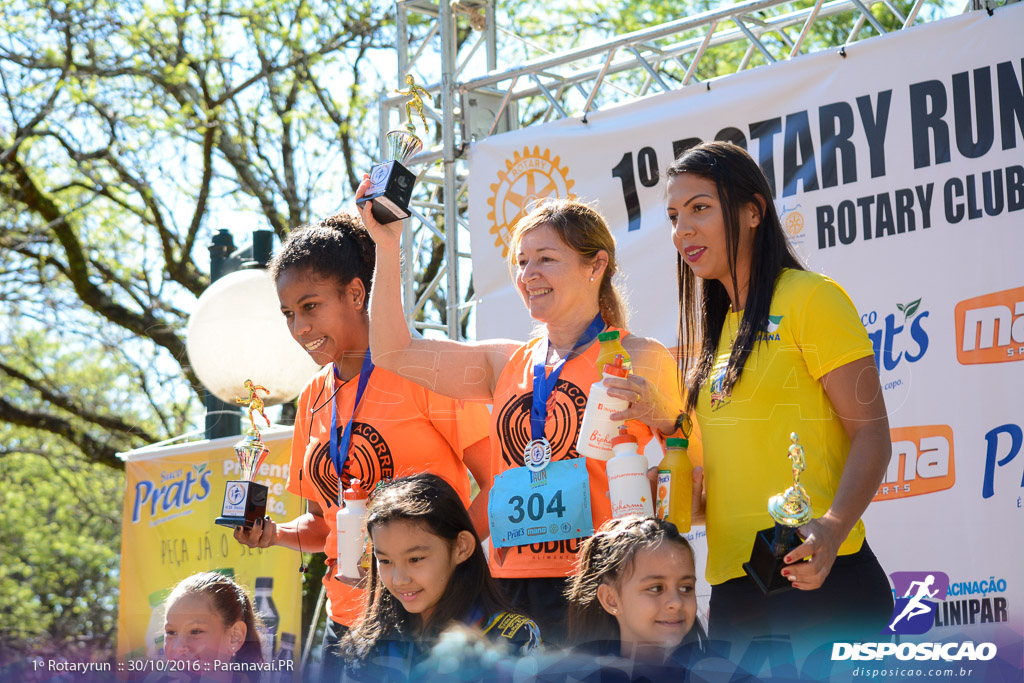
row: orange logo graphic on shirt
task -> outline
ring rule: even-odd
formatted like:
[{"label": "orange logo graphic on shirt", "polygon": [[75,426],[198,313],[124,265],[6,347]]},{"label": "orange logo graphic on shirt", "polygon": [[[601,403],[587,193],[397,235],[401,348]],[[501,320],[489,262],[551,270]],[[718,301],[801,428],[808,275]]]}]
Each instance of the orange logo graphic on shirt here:
[{"label": "orange logo graphic on shirt", "polygon": [[[545,433],[549,440],[556,460],[577,457],[576,444],[587,400],[587,394],[576,385],[564,379],[559,379],[548,403],[545,427]],[[497,418],[497,431],[503,459],[507,466],[522,466],[524,462],[524,452],[527,445],[532,439],[530,417],[533,393],[529,392],[503,406]]]},{"label": "orange logo graphic on shirt", "polygon": [[977,297],[960,302],[955,306],[955,315],[957,350],[957,360],[962,364],[985,364],[1024,360],[1024,286]]},{"label": "orange logo graphic on shirt", "polygon": [[505,159],[505,171],[498,171],[498,182],[490,185],[492,196],[487,200],[491,210],[487,218],[491,223],[490,232],[496,236],[495,245],[502,248],[502,258],[506,258],[511,244],[511,231],[519,220],[532,209],[537,201],[549,197],[568,198],[575,181],[568,178],[568,167],[560,167],[560,157],[551,158],[549,149],[540,150],[539,146],[535,146],[532,151],[528,147],[524,147],[522,154],[515,150],[512,160]]},{"label": "orange logo graphic on shirt", "polygon": [[892,455],[884,479],[872,501],[890,500],[935,492],[951,488],[955,482],[955,465],[952,427],[945,425],[932,425],[891,429]]},{"label": "orange logo graphic on shirt", "polygon": [[[350,488],[352,479],[359,479],[364,489],[371,491],[380,482],[394,478],[394,462],[390,448],[380,432],[367,423],[354,422],[348,459],[346,460],[342,482],[344,488]],[[320,445],[310,459],[311,480],[330,507],[337,504],[338,496],[338,479],[330,454],[329,441]],[[340,442],[343,429],[338,427],[338,441]]]}]

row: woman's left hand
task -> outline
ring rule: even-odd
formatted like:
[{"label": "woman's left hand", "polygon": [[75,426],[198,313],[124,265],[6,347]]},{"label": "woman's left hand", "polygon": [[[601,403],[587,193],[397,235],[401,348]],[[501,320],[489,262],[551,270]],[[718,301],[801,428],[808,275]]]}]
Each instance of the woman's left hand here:
[{"label": "woman's left hand", "polygon": [[[815,519],[799,527],[798,532],[804,538],[804,542],[785,556],[786,567],[782,569],[782,574],[791,581],[793,587],[802,590],[813,590],[819,588],[828,576],[836,558],[839,548],[846,536],[838,527],[838,523],[827,516]],[[803,558],[811,558],[804,562]]]},{"label": "woman's left hand", "polygon": [[653,429],[659,430],[664,434],[672,434],[675,428],[675,421],[680,413],[677,402],[670,401],[660,390],[656,384],[639,375],[631,374],[625,378],[610,377],[604,380],[604,385],[608,390],[609,396],[630,401],[630,406],[625,410],[612,414],[608,417],[613,421],[639,420]]}]

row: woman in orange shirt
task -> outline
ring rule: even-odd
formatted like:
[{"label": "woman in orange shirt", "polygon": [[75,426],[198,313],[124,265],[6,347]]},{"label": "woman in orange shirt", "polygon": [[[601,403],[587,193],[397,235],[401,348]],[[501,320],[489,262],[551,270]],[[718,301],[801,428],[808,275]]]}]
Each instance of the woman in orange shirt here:
[{"label": "woman in orange shirt", "polygon": [[[571,199],[546,202],[520,220],[513,231],[510,264],[517,288],[541,334],[526,344],[502,339],[471,343],[411,338],[400,301],[400,223],[381,225],[373,218],[368,201],[361,208],[363,220],[377,244],[376,272],[371,299],[371,349],[381,365],[447,396],[491,403],[491,470],[496,477],[488,501],[491,542],[490,566],[517,609],[537,621],[548,642],[564,642],[566,609],[564,591],[581,541],[611,516],[605,462],[579,457],[575,447],[590,386],[599,379],[597,334],[608,329],[619,330],[635,374],[626,380],[606,380],[613,394],[633,404],[614,418],[631,421],[629,427],[644,445],[656,434],[672,436],[683,406],[677,392],[675,362],[661,343],[626,333],[626,310],[611,277],[616,273],[615,242],[603,217],[589,206]],[[356,197],[366,192],[369,180],[364,180]]]},{"label": "woman in orange shirt", "polygon": [[308,513],[281,525],[268,518],[250,530],[236,529],[234,538],[250,547],[280,546],[327,554],[328,571],[324,578],[330,619],[325,633],[322,680],[337,680],[341,663],[335,645],[360,616],[366,592],[336,578],[338,495],[356,480],[369,492],[380,482],[427,471],[441,476],[458,492],[478,528],[485,529],[485,495],[471,507],[467,465],[484,491],[490,479],[487,467],[486,409],[436,394],[378,366],[369,353],[369,322],[366,303],[373,279],[374,244],[356,216],[341,214],[295,231],[268,265],[292,337],[323,367],[301,392],[293,436],[288,490],[308,500]]}]

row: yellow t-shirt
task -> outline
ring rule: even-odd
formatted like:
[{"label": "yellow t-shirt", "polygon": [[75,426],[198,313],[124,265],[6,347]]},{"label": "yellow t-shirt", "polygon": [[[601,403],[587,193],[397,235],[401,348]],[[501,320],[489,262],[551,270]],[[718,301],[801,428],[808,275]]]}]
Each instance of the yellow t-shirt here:
[{"label": "yellow t-shirt", "polygon": [[[790,432],[797,432],[805,451],[806,468],[799,479],[810,496],[814,518],[825,514],[836,493],[851,443],[819,380],[828,372],[873,353],[872,344],[848,295],[836,282],[817,273],[787,269],[780,274],[772,300],[768,328],[758,333],[758,341],[730,395],[722,395],[721,380],[743,312],[727,314],[710,379],[701,387],[696,410],[703,441],[707,498],[708,582],[713,585],[746,575],[741,565],[749,559],[756,532],[774,525],[767,511],[767,500],[793,484],[791,464],[787,456]],[[841,555],[858,551],[866,533],[860,520],[839,549]]]}]

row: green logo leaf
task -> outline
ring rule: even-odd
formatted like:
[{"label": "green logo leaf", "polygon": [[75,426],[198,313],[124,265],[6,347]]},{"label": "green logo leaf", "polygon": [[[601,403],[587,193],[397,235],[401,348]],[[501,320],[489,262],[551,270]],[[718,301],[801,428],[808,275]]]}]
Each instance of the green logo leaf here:
[{"label": "green logo leaf", "polygon": [[201,474],[206,469],[207,465],[206,463],[199,465],[193,465],[193,469],[195,470],[197,474]]},{"label": "green logo leaf", "polygon": [[905,305],[906,306],[897,304],[898,309],[904,313],[905,317],[905,321],[915,314],[921,304],[922,298],[920,298]]}]

